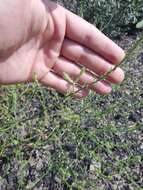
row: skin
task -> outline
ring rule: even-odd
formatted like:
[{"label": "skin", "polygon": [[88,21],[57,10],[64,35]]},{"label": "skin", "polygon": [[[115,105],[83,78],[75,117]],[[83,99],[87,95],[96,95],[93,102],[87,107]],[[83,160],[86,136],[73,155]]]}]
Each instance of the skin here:
[{"label": "skin", "polygon": [[[0,84],[12,84],[30,82],[33,80],[33,76],[35,73],[37,78],[42,84],[55,89],[59,92],[64,94],[69,90],[71,85],[64,79],[64,71],[74,79],[79,75],[82,65],[88,70],[80,77],[79,84],[81,85],[86,83],[89,84],[89,89],[101,94],[105,94],[111,92],[111,83],[121,83],[124,78],[124,73],[122,69],[118,68],[113,72],[110,75],[106,81],[99,82],[95,85],[90,85],[94,80],[94,78],[98,77],[111,69],[115,65],[121,62],[125,55],[124,51],[95,27],[76,15],[56,4],[47,0],[27,0],[23,1],[15,0],[1,0],[0,3],[0,76]],[[88,90],[83,90],[74,95],[78,98],[82,98],[88,95]],[[73,90],[77,91],[79,87],[77,87]]]}]

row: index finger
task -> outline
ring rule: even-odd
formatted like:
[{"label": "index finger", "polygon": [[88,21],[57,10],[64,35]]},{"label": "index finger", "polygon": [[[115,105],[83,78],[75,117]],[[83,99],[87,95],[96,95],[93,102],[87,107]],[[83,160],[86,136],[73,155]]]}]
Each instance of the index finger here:
[{"label": "index finger", "polygon": [[78,43],[87,47],[100,55],[109,61],[114,64],[119,64],[125,56],[125,55],[124,51],[120,47],[107,37],[100,31],[94,26],[78,16],[67,10],[66,11],[66,19],[67,23],[66,28],[66,37],[74,41],[78,42]]}]

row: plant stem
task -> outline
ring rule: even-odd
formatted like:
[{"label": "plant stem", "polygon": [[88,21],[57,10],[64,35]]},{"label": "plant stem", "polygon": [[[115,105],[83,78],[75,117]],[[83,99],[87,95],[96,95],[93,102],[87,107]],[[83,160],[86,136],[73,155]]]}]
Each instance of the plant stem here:
[{"label": "plant stem", "polygon": [[88,88],[88,86],[95,84],[100,81],[106,80],[109,75],[114,71],[122,64],[132,58],[134,54],[135,55],[137,51],[137,50],[141,45],[142,43],[143,45],[143,32],[140,37],[138,38],[140,39],[137,39],[130,49],[126,52],[126,56],[125,57],[121,62],[122,63],[120,63],[115,66],[110,70],[106,72],[106,73],[102,75],[97,79],[95,79],[92,83],[88,84],[86,84],[76,91],[74,92],[72,92],[66,95],[66,99],[73,96],[77,93]]}]

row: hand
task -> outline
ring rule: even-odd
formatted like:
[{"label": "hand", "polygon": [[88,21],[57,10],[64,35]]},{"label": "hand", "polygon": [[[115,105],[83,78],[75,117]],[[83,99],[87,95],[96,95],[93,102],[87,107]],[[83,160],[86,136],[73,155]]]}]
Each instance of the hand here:
[{"label": "hand", "polygon": [[[64,73],[67,73],[71,78],[76,79],[80,72],[82,65],[87,69],[86,73],[82,74],[78,83],[81,85],[86,83],[89,84],[89,89],[96,91],[98,93],[105,94],[111,92],[111,83],[121,83],[124,78],[124,72],[119,68],[112,72],[106,81],[101,81],[96,84],[91,84],[95,79],[102,75],[121,62],[125,55],[124,51],[102,33],[95,27],[69,11],[58,5],[48,0],[27,0],[23,1],[15,0],[2,0],[0,3],[0,24],[1,22],[0,31],[1,36],[0,43],[0,84],[12,84],[24,82],[31,82],[35,73],[38,80],[43,84],[56,90],[61,93],[66,93],[69,89],[71,85],[64,78]],[[75,95],[80,99],[88,94],[88,90],[83,90]],[[78,87],[74,90],[77,91]]]}]

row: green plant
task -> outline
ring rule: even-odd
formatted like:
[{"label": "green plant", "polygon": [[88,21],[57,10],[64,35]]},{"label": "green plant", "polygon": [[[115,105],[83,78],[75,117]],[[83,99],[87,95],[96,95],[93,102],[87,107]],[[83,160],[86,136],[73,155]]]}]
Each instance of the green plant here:
[{"label": "green plant", "polygon": [[[138,39],[137,39],[126,53],[126,56],[125,57],[120,64],[114,66],[113,68],[102,75],[97,79],[96,79],[91,83],[94,84],[95,84],[100,81],[105,80],[106,80],[108,76],[122,64],[133,58],[135,59],[135,58],[140,50],[143,46],[143,32]],[[67,73],[64,73],[65,79],[66,80],[70,83],[71,83],[72,87],[73,91],[74,89],[74,87],[78,84],[76,83],[80,80],[79,79],[84,72],[85,72],[85,68],[82,68],[80,73],[78,77],[73,81]],[[84,84],[80,89],[75,92],[70,92],[70,91],[67,93],[66,98],[68,98],[74,96],[74,94],[75,94],[84,89],[88,88],[89,85],[92,85],[90,84]],[[143,23],[142,21],[138,23],[137,26],[140,26],[140,28],[142,27]]]},{"label": "green plant", "polygon": [[[73,93],[69,93],[66,98],[56,93],[41,86],[35,78],[34,84],[10,86],[9,87],[3,86],[0,90],[0,177],[0,189],[15,189],[19,190],[45,189],[60,190],[62,189],[97,190],[109,188],[113,188],[122,184],[121,189],[127,188],[141,190],[142,186],[141,182],[142,178],[139,168],[142,168],[143,158],[139,151],[142,141],[141,135],[143,130],[142,121],[138,118],[133,122],[127,121],[130,113],[141,110],[143,106],[142,93],[142,75],[136,76],[131,72],[131,68],[135,69],[139,66],[142,71],[142,64],[136,63],[136,59],[137,55],[141,50],[143,46],[143,37],[142,33],[134,44],[128,49],[126,57],[123,61],[123,66],[127,71],[128,76],[122,86],[114,86],[112,95],[106,96],[96,96],[92,93],[83,101],[72,100]],[[65,72],[65,79],[71,82],[74,87],[85,70],[83,67],[78,77],[74,82]],[[102,76],[99,80],[103,80],[112,70]],[[80,13],[82,15],[85,10],[84,5]],[[81,88],[87,88],[86,84]],[[29,172],[35,168],[32,174]],[[117,122],[118,117],[122,119]],[[33,180],[33,174],[35,177]]]},{"label": "green plant", "polygon": [[138,22],[136,26],[136,28],[142,29],[143,27],[143,20],[139,22]]},{"label": "green plant", "polygon": [[92,0],[94,1],[87,0],[81,1],[83,0],[79,0],[79,8],[82,3],[82,9],[83,11],[81,16],[82,16],[87,20],[93,23],[111,37],[121,36],[119,35],[123,32],[124,33],[132,32],[135,28],[136,23],[142,18],[143,12],[143,4],[142,0],[125,0],[127,1],[121,0]]},{"label": "green plant", "polygon": [[[115,177],[118,176],[129,185],[132,189],[141,189],[139,181],[141,178],[133,172],[142,164],[142,156],[138,153],[134,152],[134,146],[140,146],[140,142],[139,138],[142,130],[142,123],[139,121],[135,123],[126,123],[121,125],[116,123],[113,115],[122,113],[125,118],[125,114],[122,109],[139,109],[142,104],[138,96],[140,92],[136,86],[131,85],[131,92],[135,92],[135,97],[134,101],[130,101],[130,96],[123,91],[129,88],[130,78],[128,84],[121,89],[117,86],[115,90],[120,96],[121,90],[123,96],[121,99],[115,96],[111,101],[108,96],[100,96],[92,94],[83,101],[73,101],[70,96],[66,98],[58,95],[58,94],[43,87],[35,80],[34,84],[24,85],[20,85],[9,87],[2,87],[0,95],[1,99],[0,116],[1,120],[0,125],[0,161],[2,166],[0,182],[8,178],[13,181],[6,185],[12,189],[23,190],[31,190],[37,187],[47,185],[45,188],[50,188],[54,190],[69,189],[78,189],[85,190],[90,187],[91,190],[100,189],[100,185],[115,184]],[[143,41],[142,34],[132,47],[127,54],[126,61],[132,59],[132,55],[137,54]],[[29,172],[32,167],[37,168],[39,161],[42,163],[41,169],[34,170],[36,174],[33,181],[28,180],[30,175]],[[75,84],[65,73],[65,78]],[[120,156],[120,152],[125,152],[123,159]],[[16,179],[12,177],[14,170]],[[138,133],[137,140],[133,140]],[[85,71],[83,69],[80,74]]]}]

